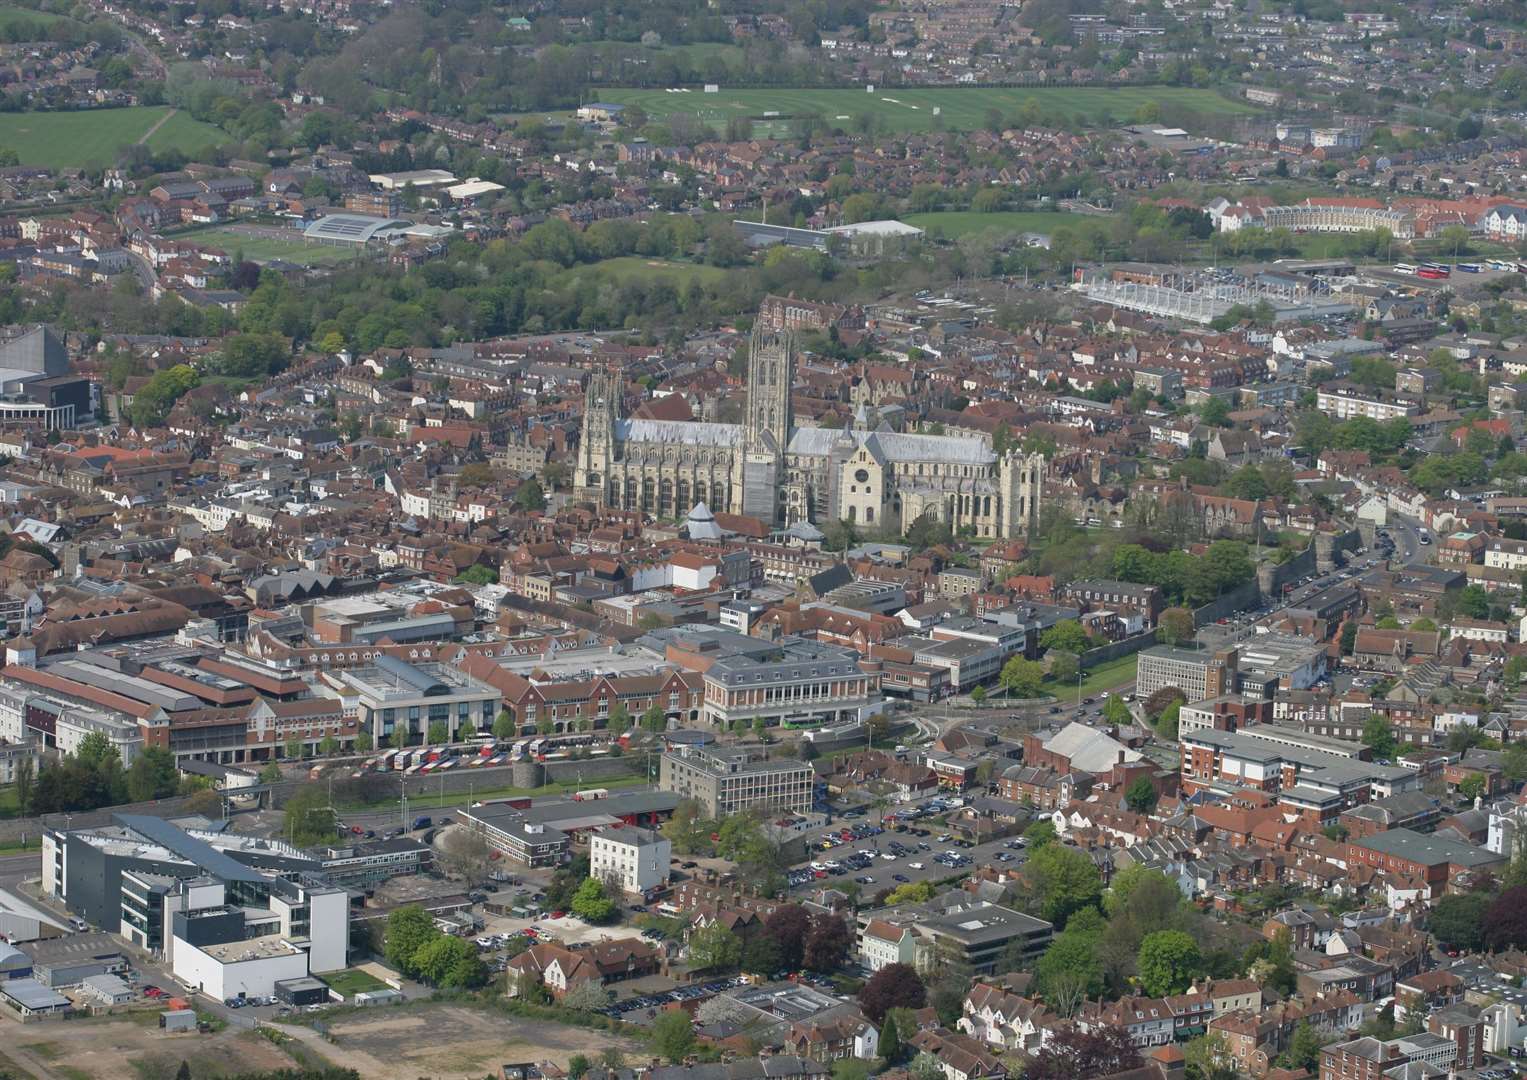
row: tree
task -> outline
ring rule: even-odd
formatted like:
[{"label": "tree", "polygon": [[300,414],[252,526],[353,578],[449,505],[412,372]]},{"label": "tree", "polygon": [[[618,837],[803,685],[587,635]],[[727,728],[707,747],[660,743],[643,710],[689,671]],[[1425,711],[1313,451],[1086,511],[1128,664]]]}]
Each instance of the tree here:
[{"label": "tree", "polygon": [[1091,928],[1078,927],[1058,934],[1034,966],[1035,983],[1043,998],[1062,1016],[1071,1016],[1083,1000],[1102,994],[1105,987],[1105,974],[1098,952],[1100,934]]},{"label": "tree", "polygon": [[879,1035],[878,1044],[879,1055],[888,1065],[893,1065],[900,1059],[902,1052],[902,1046],[895,1014],[887,1014]]},{"label": "tree", "polygon": [[1053,822],[1048,818],[1041,818],[1028,826],[1022,835],[1032,851],[1056,841],[1057,835]]},{"label": "tree", "polygon": [[420,948],[439,934],[431,916],[419,905],[407,905],[392,912],[388,917],[384,938],[384,954],[389,963],[400,972],[409,976],[415,975],[414,957]]},{"label": "tree", "polygon": [[1237,1068],[1235,1060],[1228,1050],[1225,1037],[1221,1032],[1211,1031],[1190,1040],[1184,1048],[1184,1063],[1187,1080],[1238,1080],[1241,1074]]},{"label": "tree", "polygon": [[690,935],[688,947],[688,959],[692,969],[704,971],[722,971],[737,968],[742,956],[742,942],[734,932],[718,922],[713,922]]},{"label": "tree", "polygon": [[891,1008],[900,1007],[920,1010],[926,1003],[926,987],[913,966],[902,963],[892,963],[876,971],[860,990],[857,999],[866,1016],[874,1023],[881,1023]]},{"label": "tree", "polygon": [[493,851],[480,829],[456,827],[449,829],[440,845],[439,859],[455,874],[472,884],[479,882],[486,876],[492,860]]},{"label": "tree", "polygon": [[1119,696],[1109,696],[1105,701],[1101,711],[1103,718],[1111,724],[1119,726],[1130,724],[1133,719],[1128,707]]},{"label": "tree", "polygon": [[85,735],[74,754],[75,758],[89,769],[98,770],[110,759],[119,759],[117,752],[106,735],[102,732],[92,731]]},{"label": "tree", "polygon": [[1158,719],[1155,728],[1157,735],[1165,740],[1174,741],[1178,738],[1181,702],[1173,702],[1161,715]]},{"label": "tree", "polygon": [[632,726],[632,716],[623,702],[617,701],[610,710],[606,725],[608,730],[614,732],[623,732]]},{"label": "tree", "polygon": [[23,756],[17,763],[15,771],[15,783],[18,811],[21,816],[28,816],[31,811],[35,786],[35,775],[32,757]]},{"label": "tree", "polygon": [[913,1080],[943,1080],[945,1075],[937,1057],[925,1050],[919,1052],[908,1067],[908,1071]]},{"label": "tree", "polygon": [[1164,610],[1158,620],[1157,637],[1164,644],[1175,645],[1192,639],[1195,631],[1192,614],[1188,609],[1180,607],[1172,607]]},{"label": "tree", "polygon": [[1465,779],[1457,784],[1457,791],[1460,797],[1469,802],[1473,802],[1484,794],[1485,786],[1485,779],[1481,776],[1475,775]]},{"label": "tree", "polygon": [[301,740],[297,738],[291,738],[286,740],[283,746],[284,757],[288,760],[296,760],[301,758],[303,754],[303,744]]},{"label": "tree", "polygon": [[473,962],[477,961],[476,953],[472,945],[463,939],[436,931],[434,936],[420,945],[411,958],[412,968],[417,977],[437,987],[464,987]]},{"label": "tree", "polygon": [[333,840],[337,834],[334,810],[329,805],[326,792],[317,785],[300,788],[284,805],[285,821],[284,834],[290,842],[298,846],[310,846]]},{"label": "tree", "polygon": [[1490,610],[1489,595],[1481,585],[1474,584],[1466,586],[1458,595],[1458,609],[1459,613],[1475,619],[1488,619]]},{"label": "tree", "polygon": [[711,847],[712,824],[704,815],[704,807],[696,799],[681,799],[670,818],[660,829],[664,837],[670,841],[676,854],[690,855],[708,852]]},{"label": "tree", "polygon": [[1083,852],[1058,844],[1048,844],[1031,853],[1024,869],[1024,880],[1033,893],[1040,917],[1062,928],[1071,916],[1083,908],[1097,904],[1102,894],[1102,879],[1097,867]]},{"label": "tree", "polygon": [[192,1074],[188,1062],[183,1059],[175,1075],[175,1080],[192,1080]]},{"label": "tree", "polygon": [[1056,683],[1065,686],[1070,686],[1080,673],[1080,665],[1078,657],[1073,653],[1062,651],[1053,651],[1048,654],[1050,662],[1049,676]]},{"label": "tree", "polygon": [[570,909],[573,914],[586,921],[597,925],[611,921],[617,913],[617,906],[609,897],[602,882],[594,878],[590,878],[581,885],[573,897]]},{"label": "tree", "polygon": [[977,685],[971,691],[969,695],[973,704],[979,707],[985,702],[987,696],[984,687]]},{"label": "tree", "polygon": [[569,1060],[567,1070],[568,1080],[579,1080],[589,1071],[591,1064],[588,1058],[582,1054],[575,1054]]},{"label": "tree", "polygon": [[666,729],[667,725],[666,715],[660,705],[655,702],[641,715],[641,726],[646,731],[654,733],[660,733]]},{"label": "tree", "polygon": [[649,1036],[653,1050],[673,1064],[681,1064],[695,1046],[693,1023],[688,1013],[680,1009],[660,1013],[651,1026]]},{"label": "tree", "polygon": [[1090,638],[1077,620],[1062,620],[1040,635],[1040,645],[1046,649],[1055,649],[1078,654],[1087,650],[1090,645]]},{"label": "tree", "polygon": [[1161,930],[1147,936],[1141,944],[1138,961],[1138,968],[1142,986],[1151,997],[1160,997],[1183,993],[1202,972],[1203,963],[1197,944],[1189,934],[1179,930]]},{"label": "tree", "polygon": [[595,1012],[605,1008],[610,1003],[610,994],[597,980],[589,979],[576,984],[563,995],[560,1004],[565,1008],[585,1012]]},{"label": "tree", "polygon": [[1288,1069],[1317,1071],[1324,1042],[1317,1031],[1308,1020],[1301,1020],[1296,1026],[1287,1048],[1277,1060],[1278,1064]]},{"label": "tree", "polygon": [[799,904],[786,904],[777,909],[766,919],[765,928],[767,936],[779,944],[781,952],[781,966],[789,970],[798,970],[803,963],[806,940],[811,930],[811,915]]},{"label": "tree", "polygon": [[1502,891],[1485,912],[1481,926],[1484,946],[1493,951],[1527,946],[1527,886],[1515,886]]},{"label": "tree", "polygon": [[449,730],[445,721],[432,721],[428,726],[427,743],[434,745],[443,744],[449,742]]},{"label": "tree", "polygon": [[807,969],[821,973],[831,972],[840,967],[847,957],[854,941],[854,934],[844,918],[828,912],[823,912],[813,917],[810,930],[805,942],[803,962]]},{"label": "tree", "polygon": [[1393,729],[1389,722],[1382,715],[1372,715],[1366,720],[1362,731],[1361,742],[1372,749],[1374,759],[1379,760],[1392,759],[1396,746]]},{"label": "tree", "polygon": [[1041,696],[1045,671],[1043,667],[1037,662],[1027,660],[1020,656],[1014,656],[1006,662],[999,676],[999,684],[1015,697],[1030,698]]},{"label": "tree", "polygon": [[1111,1075],[1140,1067],[1142,1058],[1127,1032],[1123,1028],[1111,1027],[1085,1032],[1074,1026],[1067,1026],[1055,1031],[1051,1039],[1033,1057],[1025,1074],[1027,1080],[1092,1080],[1097,1077]]},{"label": "tree", "polygon": [[513,740],[518,734],[517,725],[511,712],[506,708],[500,711],[493,724],[492,731],[495,738],[501,741]]},{"label": "tree", "polygon": [[754,933],[745,940],[742,953],[741,966],[744,971],[763,976],[770,976],[781,970],[783,964],[781,946],[773,938],[763,933]]},{"label": "tree", "polygon": [[1125,794],[1125,800],[1128,807],[1137,813],[1144,814],[1149,814],[1155,807],[1158,797],[1157,793],[1149,778],[1145,776],[1141,776],[1131,783]]},{"label": "tree", "polygon": [[514,504],[526,512],[534,512],[543,511],[546,506],[546,498],[540,482],[536,478],[532,477],[525,480],[516,490],[513,497]]},{"label": "tree", "polygon": [[179,778],[174,756],[168,749],[160,747],[146,747],[138,753],[127,773],[128,796],[133,802],[140,802],[164,798],[176,794]]}]

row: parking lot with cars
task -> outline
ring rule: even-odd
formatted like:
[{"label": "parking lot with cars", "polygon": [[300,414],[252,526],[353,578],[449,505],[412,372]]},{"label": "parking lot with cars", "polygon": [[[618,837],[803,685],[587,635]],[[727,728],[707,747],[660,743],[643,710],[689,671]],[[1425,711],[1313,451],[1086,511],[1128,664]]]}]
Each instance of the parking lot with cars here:
[{"label": "parking lot with cars", "polygon": [[898,805],[886,812],[896,818],[895,826],[882,826],[875,820],[843,819],[812,836],[808,842],[808,856],[788,872],[791,889],[804,893],[820,887],[841,887],[851,881],[866,895],[917,881],[934,881],[954,877],[978,865],[1017,865],[1025,857],[1024,842],[1020,836],[975,843],[949,829],[943,815],[957,808],[952,797]]}]

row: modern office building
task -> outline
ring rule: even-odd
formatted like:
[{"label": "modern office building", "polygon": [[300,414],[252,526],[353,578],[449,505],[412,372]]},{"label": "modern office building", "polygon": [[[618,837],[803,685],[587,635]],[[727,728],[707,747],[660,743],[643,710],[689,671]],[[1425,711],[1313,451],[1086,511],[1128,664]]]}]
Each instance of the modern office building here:
[{"label": "modern office building", "polygon": [[807,812],[812,806],[815,774],[811,764],[797,760],[767,758],[761,747],[736,746],[727,748],[679,747],[661,755],[660,787],[682,797],[698,799],[708,817],[716,820],[756,808],[797,812]]},{"label": "modern office building", "polygon": [[183,828],[165,820],[139,815],[113,814],[114,825],[44,833],[42,890],[85,920],[156,956],[184,985],[220,997],[272,995],[275,981],[345,968],[350,934],[348,894],[321,875],[321,862],[277,840]]},{"label": "modern office building", "polygon": [[805,727],[867,719],[882,706],[879,675],[861,669],[859,651],[842,646],[790,636],[771,641],[704,624],[654,630],[643,637],[640,643],[678,667],[702,674],[704,689],[702,718],[721,729],[752,725],[756,719],[770,726]]},{"label": "modern office building", "polygon": [[334,676],[355,699],[362,729],[370,733],[377,745],[385,736],[393,746],[427,743],[429,729],[437,723],[445,725],[449,739],[455,740],[460,729],[468,725],[481,730],[490,729],[499,711],[502,696],[499,690],[447,665],[435,663],[412,664],[381,654],[371,666],[337,672]]}]

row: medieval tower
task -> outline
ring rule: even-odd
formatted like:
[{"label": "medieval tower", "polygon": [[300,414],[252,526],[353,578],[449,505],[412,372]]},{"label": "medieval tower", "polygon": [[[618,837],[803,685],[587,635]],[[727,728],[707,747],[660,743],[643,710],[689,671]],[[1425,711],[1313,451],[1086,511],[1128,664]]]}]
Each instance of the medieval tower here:
[{"label": "medieval tower", "polygon": [[790,397],[794,366],[794,341],[789,331],[773,331],[755,325],[750,343],[747,374],[747,398],[742,451],[734,465],[733,493],[741,492],[739,512],[771,523],[779,519],[785,450],[792,431]]}]

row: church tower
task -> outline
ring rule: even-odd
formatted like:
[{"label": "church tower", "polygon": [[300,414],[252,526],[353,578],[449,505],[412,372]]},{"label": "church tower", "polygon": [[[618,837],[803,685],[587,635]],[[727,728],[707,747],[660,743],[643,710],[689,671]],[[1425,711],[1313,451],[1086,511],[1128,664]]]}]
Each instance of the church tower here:
[{"label": "church tower", "polygon": [[1015,450],[1007,453],[999,460],[999,481],[1002,505],[999,525],[1001,537],[1008,538],[1028,535],[1037,526],[1047,462],[1042,453],[1026,454]]},{"label": "church tower", "polygon": [[791,333],[755,326],[750,343],[747,379],[747,400],[742,450],[733,480],[734,512],[755,516],[770,524],[780,521],[780,486],[784,478],[784,453],[791,434],[790,394],[793,379],[794,343]]},{"label": "church tower", "polygon": [[576,501],[585,501],[603,505],[608,502],[608,489],[610,469],[616,453],[616,423],[619,418],[621,382],[618,374],[596,371],[590,375],[585,394],[585,408],[574,480],[574,497]]}]

